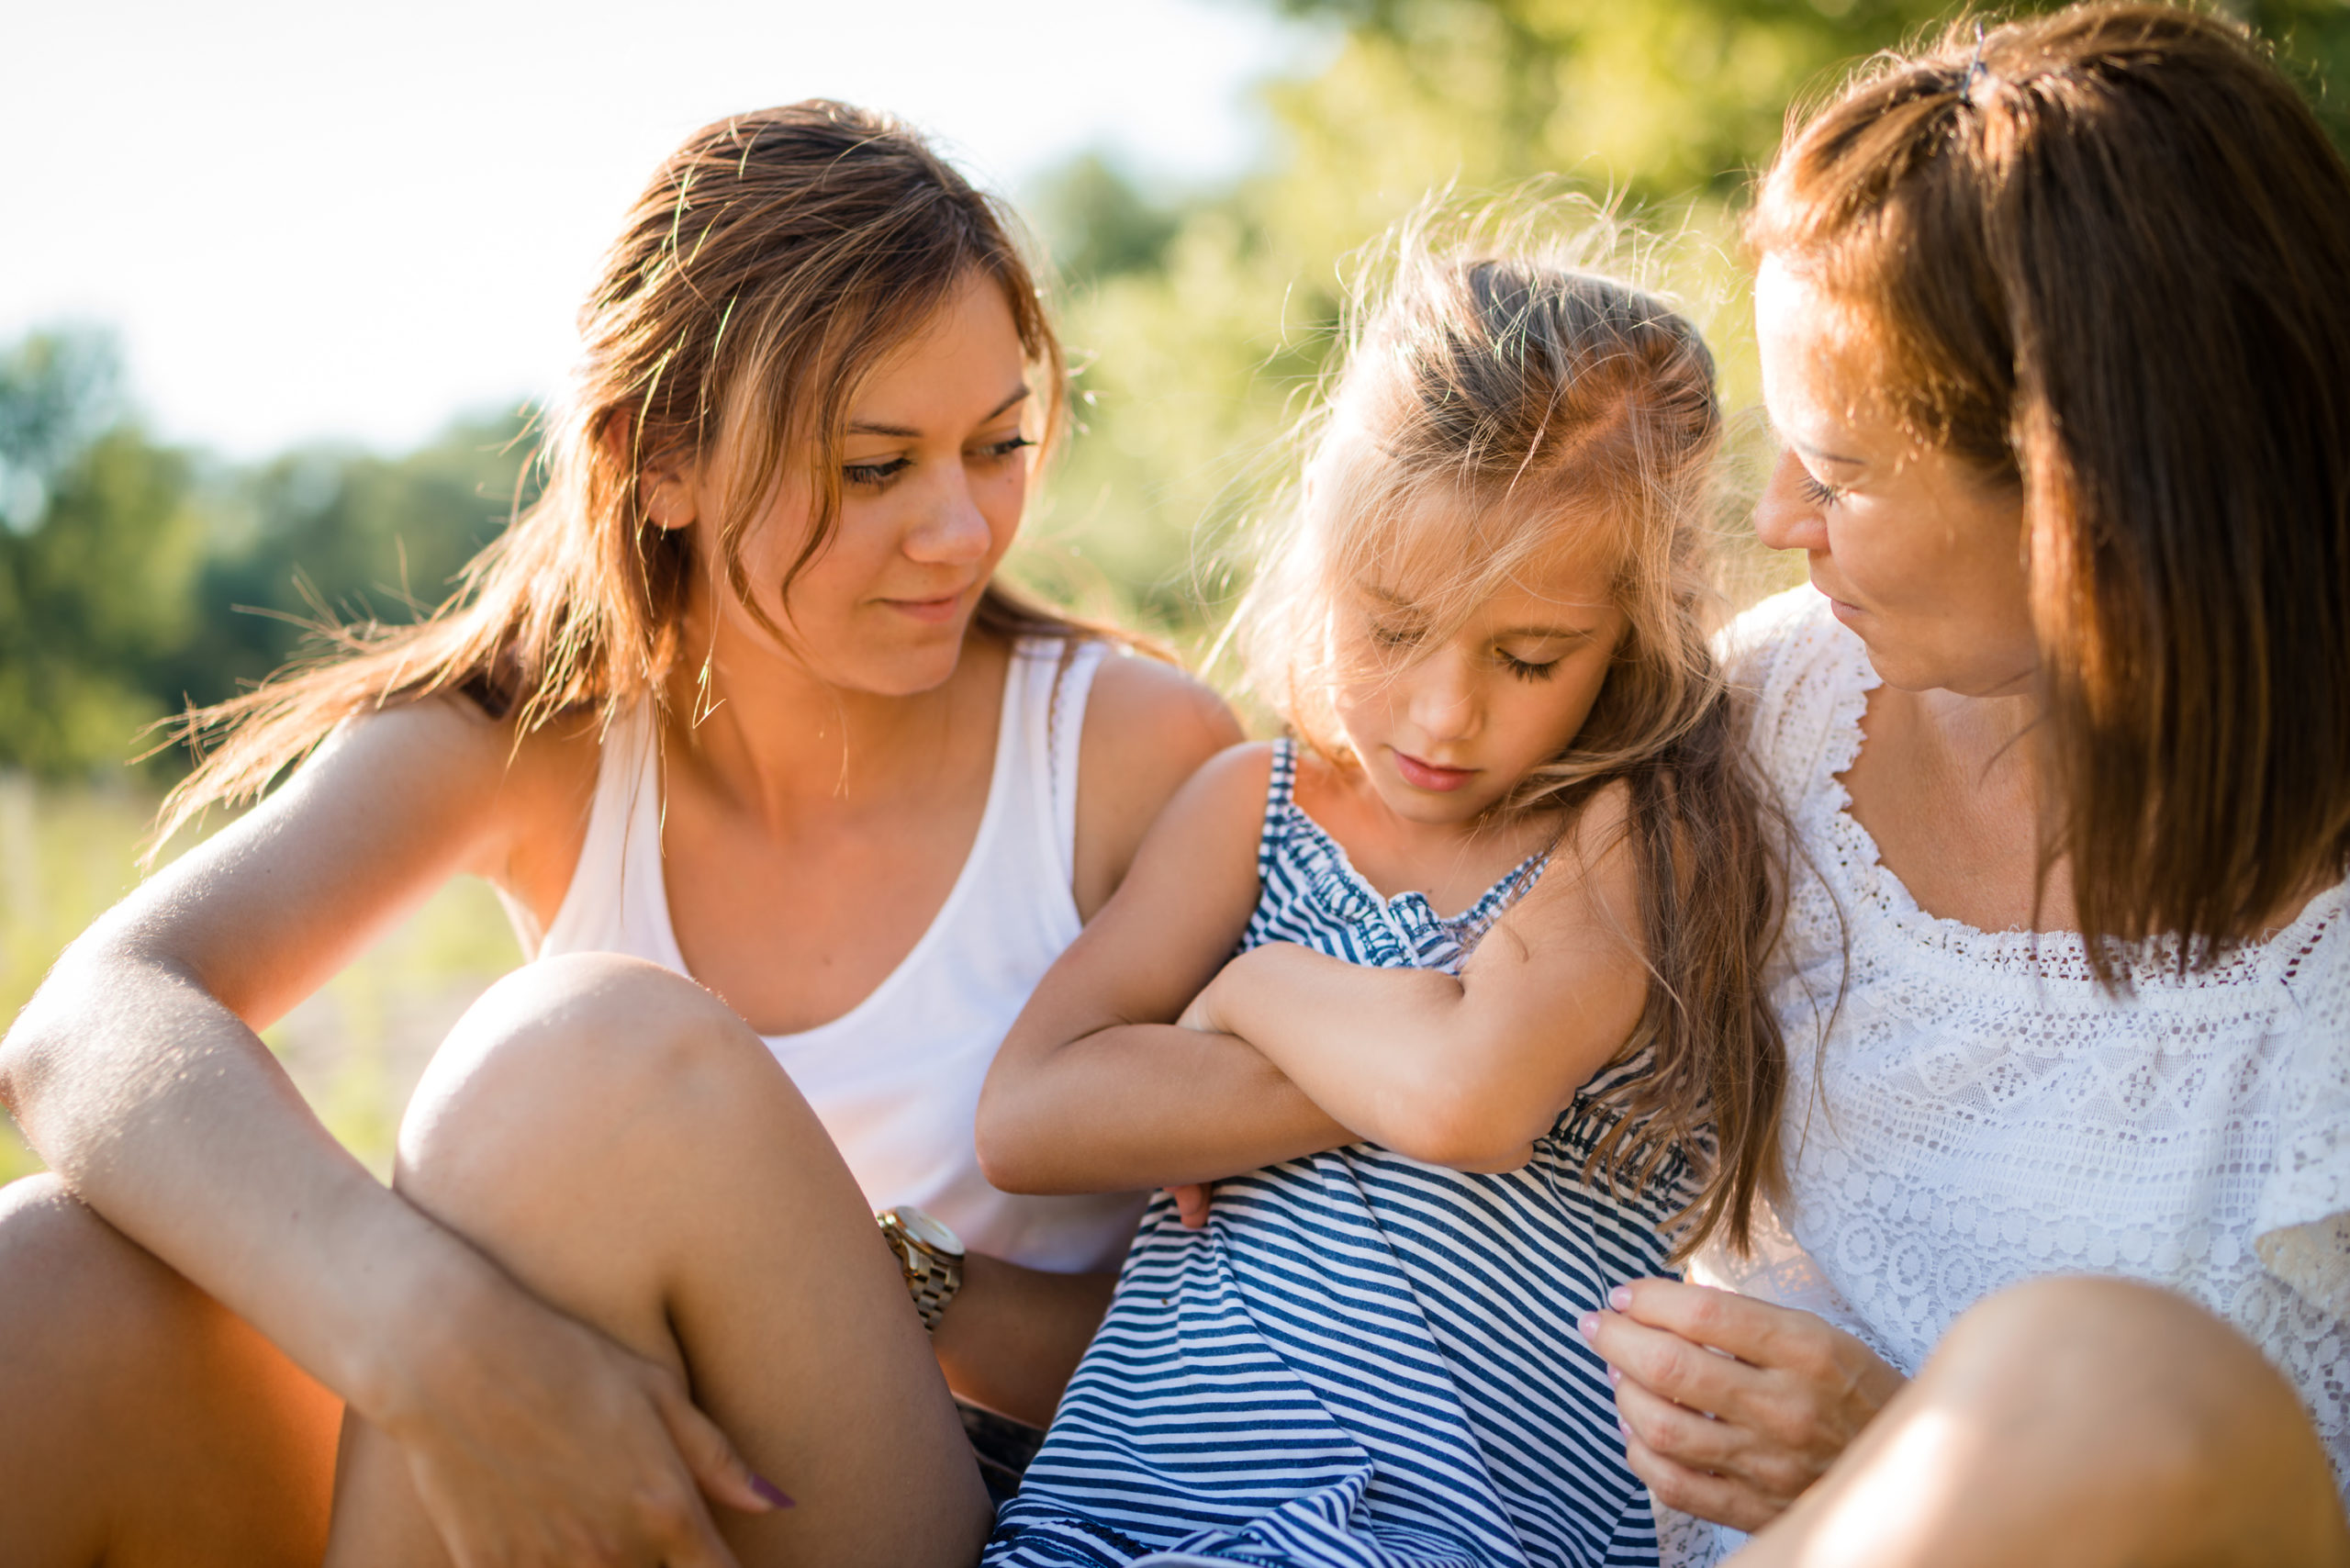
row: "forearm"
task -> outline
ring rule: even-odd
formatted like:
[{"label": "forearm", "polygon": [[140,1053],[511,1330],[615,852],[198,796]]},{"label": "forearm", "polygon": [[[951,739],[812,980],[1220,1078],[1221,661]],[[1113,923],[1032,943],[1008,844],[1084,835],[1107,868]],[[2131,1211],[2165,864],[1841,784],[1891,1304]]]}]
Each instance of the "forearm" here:
[{"label": "forearm", "polygon": [[28,1006],[0,1048],[0,1088],[34,1146],[80,1197],[118,1228],[257,1327],[316,1378],[364,1407],[374,1400],[382,1325],[399,1316],[398,1292],[443,1290],[487,1266],[374,1180],[320,1126],[267,1048],[245,1024],[172,966],[95,935],[77,945]]},{"label": "forearm", "polygon": [[1129,1025],[1102,1028],[1059,1046],[990,1085],[980,1106],[979,1137],[981,1160],[990,1182],[1005,1191],[1034,1193],[1124,1192],[1215,1179],[1357,1141],[1356,1134],[1326,1114],[1244,1040],[1167,1025]]},{"label": "forearm", "polygon": [[1251,950],[1226,967],[1204,994],[1192,1020],[1242,1037],[1324,1112],[1370,1140],[1435,1162],[1476,1163],[1520,1148],[1548,1125],[1557,1107],[1540,1103],[1548,1090],[1528,1084],[1481,1040],[1483,1023],[1460,980],[1437,970],[1358,966],[1297,946],[1276,944]]},{"label": "forearm", "polygon": [[1115,1280],[1114,1272],[1053,1274],[974,1253],[966,1260],[964,1283],[939,1323],[933,1346],[951,1388],[957,1395],[1036,1427],[1047,1425],[1069,1378],[1106,1311]]}]

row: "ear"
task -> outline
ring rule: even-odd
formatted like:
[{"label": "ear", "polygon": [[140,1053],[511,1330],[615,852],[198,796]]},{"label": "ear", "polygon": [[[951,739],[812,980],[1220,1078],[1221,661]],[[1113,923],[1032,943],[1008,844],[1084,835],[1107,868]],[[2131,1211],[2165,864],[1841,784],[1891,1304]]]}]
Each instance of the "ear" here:
[{"label": "ear", "polygon": [[[647,519],[662,530],[672,531],[688,526],[697,519],[694,467],[689,463],[648,457],[637,465],[636,480],[640,501]],[[631,465],[632,421],[626,410],[616,409],[607,418],[600,436],[614,467],[625,472]]]}]

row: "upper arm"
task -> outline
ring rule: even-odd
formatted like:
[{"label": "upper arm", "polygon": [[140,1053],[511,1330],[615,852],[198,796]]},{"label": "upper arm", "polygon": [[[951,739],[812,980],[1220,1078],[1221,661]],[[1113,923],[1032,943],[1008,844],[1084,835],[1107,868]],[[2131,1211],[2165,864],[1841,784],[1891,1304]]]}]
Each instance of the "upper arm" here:
[{"label": "upper arm", "polygon": [[1617,785],[1602,790],[1579,812],[1538,884],[1487,933],[1461,970],[1463,1020],[1472,1046],[1462,1065],[1483,1064],[1490,1088],[1547,1125],[1582,1085],[1609,1062],[1636,1028],[1647,1002],[1650,971],[1642,932],[1637,864],[1627,829],[1628,791]]},{"label": "upper arm", "polygon": [[1091,921],[1124,880],[1150,826],[1184,782],[1211,757],[1242,739],[1238,724],[1220,697],[1181,670],[1150,658],[1113,656],[1103,659],[1089,692],[1080,746],[1073,891],[1081,917]]},{"label": "upper arm", "polygon": [[282,1015],[453,873],[471,871],[502,880],[517,852],[516,825],[543,818],[521,801],[548,770],[509,767],[518,755],[511,729],[457,699],[424,699],[365,715],[344,725],[280,788],[228,828],[195,847],[136,890],[76,946],[160,960],[183,970],[203,990],[257,1030]]},{"label": "upper arm", "polygon": [[1225,750],[1192,776],[1151,827],[1117,891],[1046,973],[1016,1022],[997,1061],[1006,1074],[1017,1074],[1024,1061],[1079,1037],[1119,1024],[1171,1023],[1230,956],[1259,898],[1256,856],[1270,766],[1270,747],[1248,744]]}]

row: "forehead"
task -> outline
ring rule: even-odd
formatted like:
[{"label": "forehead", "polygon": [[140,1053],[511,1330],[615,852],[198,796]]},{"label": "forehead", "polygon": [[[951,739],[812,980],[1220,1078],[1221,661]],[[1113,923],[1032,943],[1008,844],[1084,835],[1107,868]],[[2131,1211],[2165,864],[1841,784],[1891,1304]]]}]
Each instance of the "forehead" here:
[{"label": "forehead", "polygon": [[1776,255],[1766,255],[1758,269],[1754,287],[1757,347],[1764,400],[1774,424],[1785,437],[1797,444],[1836,448],[1856,431],[1872,431],[1890,419],[1883,401],[1889,387],[1887,360],[1868,323],[1852,308]]},{"label": "forehead", "polygon": [[1518,623],[1612,604],[1618,561],[1606,516],[1597,510],[1579,514],[1558,506],[1476,506],[1448,498],[1419,500],[1396,521],[1397,548],[1387,554],[1366,583],[1374,599],[1405,609],[1487,623]]},{"label": "forehead", "polygon": [[908,416],[936,406],[943,411],[958,407],[981,392],[990,406],[1021,379],[1027,363],[1014,315],[1002,286],[991,276],[974,268],[927,319],[878,363],[858,386],[851,402],[851,420],[878,418],[888,423],[914,423]]}]

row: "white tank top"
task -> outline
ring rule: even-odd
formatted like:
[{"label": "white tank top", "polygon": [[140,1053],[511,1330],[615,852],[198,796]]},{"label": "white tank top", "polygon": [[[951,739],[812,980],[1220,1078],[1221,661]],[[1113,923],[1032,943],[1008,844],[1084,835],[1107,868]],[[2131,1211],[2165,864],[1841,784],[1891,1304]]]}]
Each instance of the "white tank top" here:
[{"label": "white tank top", "polygon": [[[1060,642],[1040,639],[1021,644],[1009,664],[989,794],[981,823],[961,872],[932,923],[898,967],[859,1004],[831,1023],[765,1040],[824,1124],[874,1207],[911,1202],[948,1223],[971,1249],[1042,1270],[1068,1271],[1113,1268],[1132,1237],[1143,1201],[1139,1195],[1024,1196],[1002,1193],[987,1183],[977,1164],[973,1127],[980,1085],[1004,1035],[1046,969],[1080,930],[1071,889],[1080,745],[1087,696],[1104,645],[1080,643],[1064,668]],[[650,706],[616,720],[606,735],[588,833],[566,895],[534,957],[588,951],[627,953],[688,973],[671,923],[661,851],[660,762]]]}]

